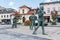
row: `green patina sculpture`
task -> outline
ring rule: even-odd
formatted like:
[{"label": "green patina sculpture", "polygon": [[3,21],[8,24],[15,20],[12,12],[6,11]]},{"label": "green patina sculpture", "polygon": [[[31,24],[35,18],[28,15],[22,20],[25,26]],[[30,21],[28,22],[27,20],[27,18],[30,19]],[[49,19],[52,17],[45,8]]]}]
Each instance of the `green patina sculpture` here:
[{"label": "green patina sculpture", "polygon": [[17,18],[15,16],[13,19],[13,23],[12,28],[17,28]]},{"label": "green patina sculpture", "polygon": [[57,16],[57,11],[52,11],[51,14],[52,20],[51,21],[52,25],[56,25],[57,23],[56,24]]},{"label": "green patina sculpture", "polygon": [[22,15],[18,14],[17,10],[16,12],[13,13],[15,13],[14,16],[13,21],[12,28],[17,28],[17,23],[20,18],[21,20],[21,16]]},{"label": "green patina sculpture", "polygon": [[34,34],[36,34],[36,32],[40,26],[41,24],[42,28],[42,34],[46,34],[44,32],[44,20],[43,13],[44,15],[44,10],[43,6],[40,6],[40,9],[38,11],[38,25],[35,29],[33,33]]},{"label": "green patina sculpture", "polygon": [[30,28],[32,31],[34,27],[35,29],[35,20],[37,20],[37,18],[34,14],[33,12],[32,14],[29,18],[30,22],[31,20]]}]

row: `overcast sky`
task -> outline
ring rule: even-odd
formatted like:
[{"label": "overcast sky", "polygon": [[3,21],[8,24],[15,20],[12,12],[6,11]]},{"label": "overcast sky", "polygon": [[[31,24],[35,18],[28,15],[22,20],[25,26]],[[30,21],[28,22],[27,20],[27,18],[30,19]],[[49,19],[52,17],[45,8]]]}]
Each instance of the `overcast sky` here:
[{"label": "overcast sky", "polygon": [[17,10],[18,10],[19,7],[23,5],[26,5],[33,8],[37,8],[39,5],[39,3],[43,2],[47,2],[56,1],[60,1],[58,0],[0,0],[0,6],[2,6],[8,8],[13,8]]}]

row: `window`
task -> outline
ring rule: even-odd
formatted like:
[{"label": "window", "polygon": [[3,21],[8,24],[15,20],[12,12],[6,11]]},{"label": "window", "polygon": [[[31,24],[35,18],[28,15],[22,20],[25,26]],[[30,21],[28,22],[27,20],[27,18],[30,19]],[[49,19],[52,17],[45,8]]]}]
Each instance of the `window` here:
[{"label": "window", "polygon": [[0,11],[1,11],[1,10],[0,9]]},{"label": "window", "polygon": [[24,14],[24,10],[23,8],[23,12]]},{"label": "window", "polygon": [[1,18],[3,18],[3,15],[1,15]]},{"label": "window", "polygon": [[8,15],[7,16],[8,18]]},{"label": "window", "polygon": [[60,12],[60,7],[58,7],[58,11]]},{"label": "window", "polygon": [[50,8],[48,8],[47,11],[48,14],[50,12]]},{"label": "window", "polygon": [[54,10],[52,11],[55,11],[55,7],[51,8]]}]

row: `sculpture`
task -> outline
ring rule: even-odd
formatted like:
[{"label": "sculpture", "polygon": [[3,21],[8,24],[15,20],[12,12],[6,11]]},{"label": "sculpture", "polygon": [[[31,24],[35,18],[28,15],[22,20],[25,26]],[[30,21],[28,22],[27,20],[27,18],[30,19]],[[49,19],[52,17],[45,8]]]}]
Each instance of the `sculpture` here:
[{"label": "sculpture", "polygon": [[13,12],[15,13],[14,16],[13,21],[12,28],[17,28],[17,23],[20,18],[20,14],[19,16],[18,12]]},{"label": "sculpture", "polygon": [[42,28],[42,34],[46,34],[44,32],[44,20],[43,13],[44,15],[44,10],[43,6],[40,6],[40,9],[38,11],[38,25],[33,32],[33,34],[36,34],[36,32],[40,26],[41,24]]},{"label": "sculpture", "polygon": [[13,19],[13,23],[12,28],[17,28],[17,20],[15,16]]},{"label": "sculpture", "polygon": [[29,17],[30,23],[31,21],[30,28],[32,31],[34,27],[35,29],[34,25],[35,27],[35,20],[37,20],[37,18],[34,14],[33,12],[32,15]]},{"label": "sculpture", "polygon": [[51,21],[52,25],[56,25],[57,23],[56,24],[57,18],[57,11],[55,10],[53,11],[51,11],[51,19],[52,17]]}]

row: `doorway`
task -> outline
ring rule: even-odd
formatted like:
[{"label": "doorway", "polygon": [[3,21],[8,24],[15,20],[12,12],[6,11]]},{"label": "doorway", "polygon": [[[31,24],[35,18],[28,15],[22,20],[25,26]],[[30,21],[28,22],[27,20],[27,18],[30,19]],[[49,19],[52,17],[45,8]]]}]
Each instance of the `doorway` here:
[{"label": "doorway", "polygon": [[25,22],[26,18],[24,16],[23,19],[23,24]]}]

